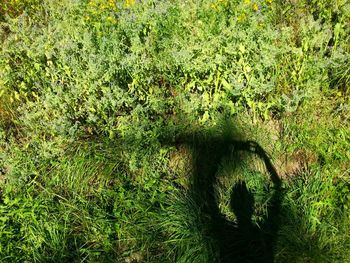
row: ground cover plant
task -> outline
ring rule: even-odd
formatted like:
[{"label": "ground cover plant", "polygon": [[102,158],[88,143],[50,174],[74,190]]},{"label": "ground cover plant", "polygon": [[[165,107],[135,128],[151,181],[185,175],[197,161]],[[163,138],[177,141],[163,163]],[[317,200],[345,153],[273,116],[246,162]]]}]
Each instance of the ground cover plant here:
[{"label": "ground cover plant", "polygon": [[62,0],[4,0],[0,5],[0,262],[311,262],[350,262],[350,183],[349,174],[350,152],[350,77],[350,4],[345,0],[231,0],[142,1]]}]

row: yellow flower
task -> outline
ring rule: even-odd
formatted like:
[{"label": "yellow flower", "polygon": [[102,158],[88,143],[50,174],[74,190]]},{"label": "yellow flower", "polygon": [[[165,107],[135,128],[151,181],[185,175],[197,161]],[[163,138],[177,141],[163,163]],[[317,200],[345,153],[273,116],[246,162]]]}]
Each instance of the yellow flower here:
[{"label": "yellow flower", "polygon": [[238,21],[241,22],[245,20],[246,18],[246,14],[245,13],[241,13],[238,17]]},{"label": "yellow flower", "polygon": [[258,11],[259,9],[259,7],[255,2],[252,6],[252,7],[254,11]]},{"label": "yellow flower", "polygon": [[134,5],[135,4],[135,0],[125,0],[125,2],[124,6],[126,7],[130,7]]}]

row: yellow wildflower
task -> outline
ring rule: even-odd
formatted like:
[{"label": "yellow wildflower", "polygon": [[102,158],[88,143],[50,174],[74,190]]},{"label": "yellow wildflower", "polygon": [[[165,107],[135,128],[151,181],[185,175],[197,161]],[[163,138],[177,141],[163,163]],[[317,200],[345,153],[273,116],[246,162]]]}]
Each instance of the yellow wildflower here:
[{"label": "yellow wildflower", "polygon": [[135,4],[135,0],[125,0],[125,2],[124,6],[126,7],[130,7],[134,5]]}]

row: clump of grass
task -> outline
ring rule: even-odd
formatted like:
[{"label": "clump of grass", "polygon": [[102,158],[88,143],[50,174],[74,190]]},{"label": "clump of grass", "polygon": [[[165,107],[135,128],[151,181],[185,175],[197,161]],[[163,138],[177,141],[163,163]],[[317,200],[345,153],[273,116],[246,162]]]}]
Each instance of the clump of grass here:
[{"label": "clump of grass", "polygon": [[[89,154],[90,150],[81,149],[58,160],[47,163],[42,162],[35,165],[35,159],[30,159],[28,155],[22,155],[21,163],[27,162],[26,166],[20,169],[14,164],[13,170],[6,176],[12,176],[13,180],[9,180],[2,185],[3,190],[1,208],[2,213],[1,236],[1,258],[10,262],[21,260],[34,260],[38,262],[47,262],[88,261],[86,262],[120,260],[135,256],[136,251],[143,259],[156,257],[149,253],[158,247],[160,240],[154,239],[157,234],[157,229],[154,224],[157,220],[157,208],[149,196],[149,192],[134,184],[124,175],[125,171],[121,166],[120,161],[115,162],[110,159],[95,157]],[[21,239],[21,246],[16,245]],[[161,202],[159,195],[156,199]]]},{"label": "clump of grass", "polygon": [[348,207],[343,205],[347,202],[343,198],[348,199],[349,184],[343,181],[334,182],[331,177],[325,177],[319,173],[313,174],[305,172],[287,182],[287,190],[281,216],[281,229],[279,235],[276,259],[279,262],[293,261],[298,262],[347,262],[349,255],[349,243],[350,237],[347,229],[349,229],[349,211]]},{"label": "clump of grass", "polygon": [[202,217],[201,207],[193,200],[188,192],[177,192],[170,196],[168,206],[162,217],[161,227],[166,237],[167,256],[168,262],[217,262],[218,258],[218,249],[213,239],[205,234],[208,232],[208,219]]}]

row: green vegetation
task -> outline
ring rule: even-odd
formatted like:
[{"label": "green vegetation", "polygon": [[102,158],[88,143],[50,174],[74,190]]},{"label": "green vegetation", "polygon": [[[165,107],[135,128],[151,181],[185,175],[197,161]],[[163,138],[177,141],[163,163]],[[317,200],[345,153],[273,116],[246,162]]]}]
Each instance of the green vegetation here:
[{"label": "green vegetation", "polygon": [[3,0],[0,6],[0,262],[257,262],[350,262],[350,34],[350,3],[345,0],[161,0],[138,1],[134,0]]}]

